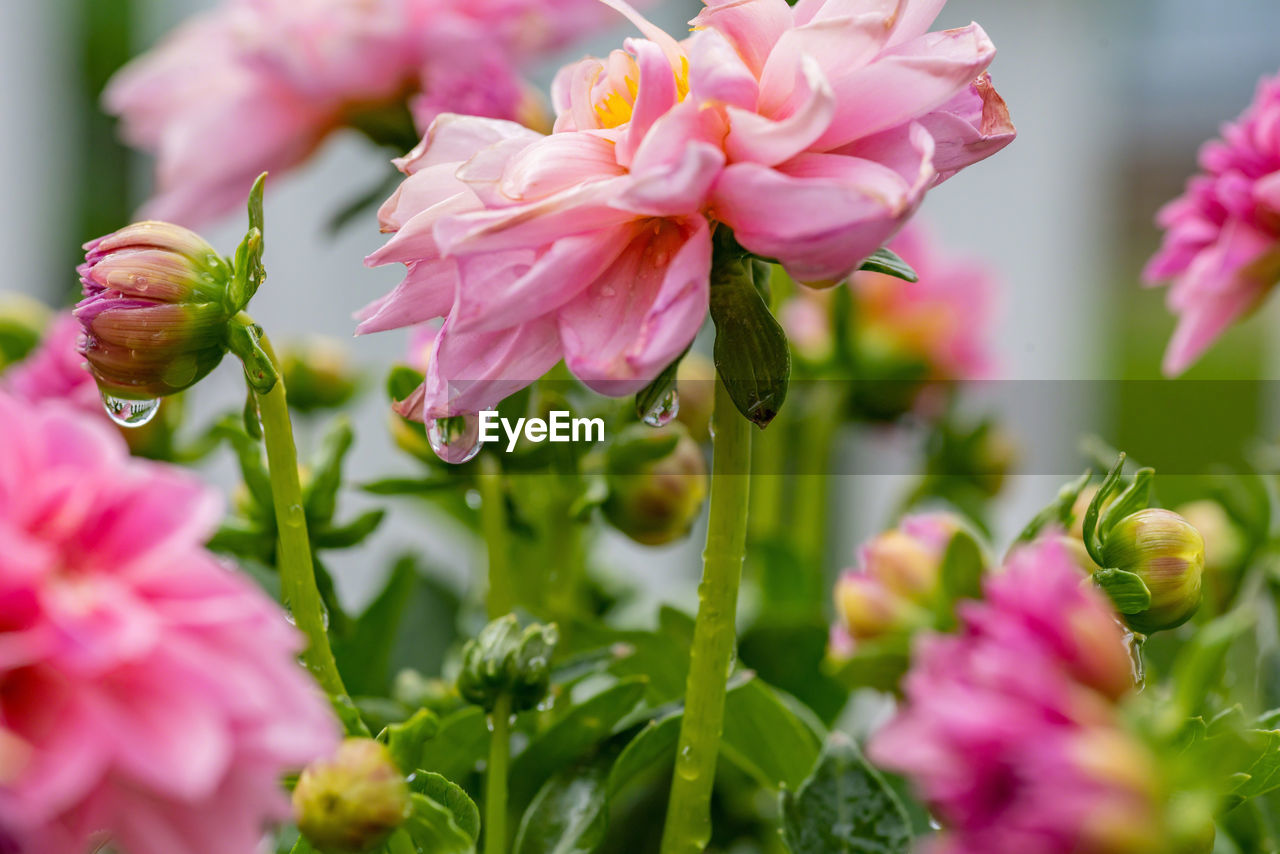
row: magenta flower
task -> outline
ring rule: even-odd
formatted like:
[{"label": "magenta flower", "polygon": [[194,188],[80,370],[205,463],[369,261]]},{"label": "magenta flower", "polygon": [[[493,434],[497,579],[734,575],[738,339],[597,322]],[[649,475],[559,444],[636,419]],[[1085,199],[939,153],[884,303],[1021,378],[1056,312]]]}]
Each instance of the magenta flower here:
[{"label": "magenta flower", "polygon": [[102,415],[104,411],[98,388],[79,350],[82,327],[70,311],[57,314],[37,348],[24,361],[6,370],[0,386],[14,397],[32,403],[53,399],[64,400],[85,412]]},{"label": "magenta flower", "polygon": [[224,854],[256,851],[268,822],[289,816],[288,802],[278,783],[282,774],[329,753],[337,744],[337,729],[323,696],[295,659],[301,641],[280,610],[246,579],[217,562],[202,546],[221,516],[217,498],[180,470],[128,458],[123,441],[109,426],[57,403],[29,404],[0,391],[0,415],[7,427],[0,448],[0,787],[0,826],[22,852],[80,854],[108,837],[129,854]]},{"label": "magenta flower", "polygon": [[1163,246],[1146,266],[1144,277],[1148,283],[1172,282],[1167,302],[1180,319],[1164,359],[1164,372],[1171,376],[1185,371],[1230,325],[1252,311],[1280,280],[1280,77],[1262,80],[1252,104],[1235,122],[1223,127],[1222,138],[1206,143],[1199,156],[1202,173],[1189,180],[1185,194],[1161,209],[1157,221],[1166,231]]},{"label": "magenta flower", "polygon": [[190,21],[114,77],[104,97],[108,110],[122,118],[125,139],[157,157],[157,193],[144,211],[151,217],[191,224],[222,214],[242,203],[244,191],[261,172],[283,173],[305,161],[337,127],[358,126],[380,141],[394,142],[404,133],[425,129],[439,112],[450,111],[532,121],[540,111],[518,73],[519,66],[602,21],[596,0],[224,0],[221,6]]},{"label": "magenta flower", "polygon": [[906,701],[896,717],[873,737],[868,753],[878,764],[909,776],[944,829],[934,851],[952,854],[1112,854],[1166,850],[1158,844],[1157,783],[1154,761],[1141,742],[1124,730],[1115,702],[1132,689],[1130,663],[1122,630],[1105,597],[1088,587],[1060,544],[1048,539],[1017,551],[1003,571],[987,578],[985,602],[962,605],[959,635],[927,636],[918,642],[913,667],[905,681]]},{"label": "magenta flower", "polygon": [[498,122],[443,116],[401,167],[409,177],[381,212],[382,227],[396,236],[369,259],[370,264],[404,263],[410,272],[399,288],[361,313],[361,332],[374,332],[445,316],[423,393],[424,417],[431,419],[484,408],[531,382],[560,360],[592,389],[618,397],[641,389],[687,347],[706,317],[713,226],[730,225],[745,248],[780,261],[802,281],[842,280],[895,233],[937,181],[1007,145],[1014,135],[1005,110],[983,73],[995,53],[979,28],[925,35],[939,4],[912,0],[905,14],[838,15],[837,4],[802,3],[794,10],[783,0],[713,3],[696,19],[694,35],[680,43],[651,25],[621,0],[606,0],[644,33],[604,59],[589,58],[560,71],[552,91],[558,119],[550,137]]}]

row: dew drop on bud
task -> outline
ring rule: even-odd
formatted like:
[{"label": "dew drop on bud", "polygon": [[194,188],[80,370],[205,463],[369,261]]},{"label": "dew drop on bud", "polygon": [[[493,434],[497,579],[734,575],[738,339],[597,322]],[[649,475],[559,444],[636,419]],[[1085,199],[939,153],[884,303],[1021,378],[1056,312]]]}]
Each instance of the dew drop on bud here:
[{"label": "dew drop on bud", "polygon": [[473,412],[433,421],[427,426],[427,436],[433,452],[443,461],[452,464],[462,464],[471,460],[478,454],[481,447],[478,415]]},{"label": "dew drop on bud", "polygon": [[643,422],[652,427],[664,427],[671,423],[677,416],[679,412],[679,398],[676,390],[672,388],[665,393],[644,415]]},{"label": "dew drop on bud", "polygon": [[129,399],[119,398],[104,391],[100,393],[105,411],[114,423],[125,428],[139,428],[151,422],[159,410],[160,401],[155,399]]},{"label": "dew drop on bud", "polygon": [[698,778],[699,772],[693,747],[689,745],[686,745],[679,750],[676,762],[676,769],[678,774],[685,780],[692,781]]}]

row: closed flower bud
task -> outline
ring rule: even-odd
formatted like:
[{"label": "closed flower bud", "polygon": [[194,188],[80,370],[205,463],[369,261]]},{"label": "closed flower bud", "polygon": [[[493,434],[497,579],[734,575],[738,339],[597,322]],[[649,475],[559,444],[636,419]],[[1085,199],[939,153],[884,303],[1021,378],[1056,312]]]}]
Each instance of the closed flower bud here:
[{"label": "closed flower bud", "polygon": [[515,615],[509,615],[492,622],[474,639],[467,642],[462,652],[462,667],[457,680],[458,693],[467,701],[492,712],[500,695],[508,695],[512,701],[512,712],[518,712],[534,708],[546,695],[550,680],[550,658],[558,639],[558,630],[555,624],[546,625],[534,624],[521,631]]},{"label": "closed flower bud", "polygon": [[314,763],[301,774],[293,794],[295,818],[299,830],[311,845],[324,854],[362,854],[375,848],[407,818],[411,808],[409,788],[405,779],[383,744],[368,738],[353,738],[345,740],[334,757]]},{"label": "closed flower bud", "polygon": [[284,347],[281,356],[281,368],[288,391],[288,403],[301,412],[340,408],[353,397],[358,387],[358,375],[351,363],[349,351],[337,341],[317,336],[298,341]]},{"label": "closed flower bud", "polygon": [[1107,568],[1115,568],[1134,573],[1144,581],[1151,594],[1151,605],[1146,611],[1125,617],[1128,624],[1136,631],[1148,633],[1181,625],[1197,610],[1201,599],[1201,583],[1205,557],[1205,545],[1201,534],[1185,519],[1174,512],[1162,509],[1145,509],[1120,520],[1108,534],[1102,548],[1102,557]]},{"label": "closed flower bud", "polygon": [[1177,512],[1201,533],[1205,544],[1205,570],[1210,573],[1228,572],[1237,568],[1244,561],[1247,545],[1244,534],[1240,526],[1227,512],[1218,501],[1202,500],[1189,503],[1178,508]]},{"label": "closed flower bud", "polygon": [[683,424],[677,422],[660,429],[635,424],[623,432],[609,449],[606,465],[609,495],[603,506],[604,515],[612,525],[635,541],[647,545],[663,545],[687,535],[700,512],[707,493],[707,471],[702,449],[690,436]]},{"label": "closed flower bud", "polygon": [[74,312],[84,331],[80,349],[103,391],[124,398],[147,399],[169,395],[186,389],[208,374],[220,361],[226,351],[226,327],[231,315],[225,295],[233,273],[229,265],[196,233],[169,223],[143,222],[87,244],[86,262],[79,268],[85,296]]},{"label": "closed flower bud", "polygon": [[713,361],[699,353],[690,351],[680,363],[677,374],[677,386],[679,405],[677,420],[684,424],[692,438],[698,442],[705,442],[711,437],[709,429],[714,402],[714,391],[716,379],[716,370]]}]

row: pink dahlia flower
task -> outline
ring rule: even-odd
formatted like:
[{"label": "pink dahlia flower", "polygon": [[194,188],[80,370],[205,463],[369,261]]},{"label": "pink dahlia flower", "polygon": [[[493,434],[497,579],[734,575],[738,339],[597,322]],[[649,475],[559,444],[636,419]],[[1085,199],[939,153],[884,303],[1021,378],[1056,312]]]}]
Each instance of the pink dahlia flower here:
[{"label": "pink dahlia flower", "polygon": [[217,497],[177,469],[132,459],[111,427],[57,403],[30,404],[0,392],[5,441],[0,444],[0,805],[0,834],[32,854],[82,854],[94,842],[110,838],[126,854],[241,854],[256,851],[268,822],[290,814],[279,776],[329,753],[337,744],[337,729],[321,693],[294,658],[302,644],[280,610],[244,578],[216,561],[201,545],[221,516]]},{"label": "pink dahlia flower", "polygon": [[1081,575],[1059,543],[1044,541],[1020,550],[1002,571],[986,580],[987,601],[962,605],[959,635],[927,636],[918,643],[913,668],[904,681],[906,701],[896,717],[873,737],[868,751],[876,763],[909,776],[944,829],[933,851],[951,854],[1107,854],[1168,850],[1159,846],[1154,761],[1141,743],[1123,729],[1116,702],[1133,687],[1124,635],[1107,601],[1092,588],[1081,586]]},{"label": "pink dahlia flower", "polygon": [[79,321],[68,311],[56,316],[38,347],[22,362],[9,369],[0,382],[0,387],[19,399],[32,403],[54,399],[65,400],[80,410],[100,415],[104,412],[98,388],[79,349],[82,330]]},{"label": "pink dahlia flower", "polygon": [[603,20],[595,0],[225,0],[221,6],[186,23],[152,51],[134,61],[113,79],[104,97],[107,108],[122,119],[125,139],[157,157],[157,193],[145,210],[149,216],[190,225],[240,206],[249,186],[260,172],[281,173],[301,163],[339,126],[358,126],[380,141],[394,143],[417,128],[420,133],[440,111],[456,111],[512,119],[534,119],[539,111],[518,71],[520,66]]},{"label": "pink dahlia flower", "polygon": [[621,0],[607,0],[645,34],[603,59],[588,58],[561,71],[554,86],[555,132],[547,136],[499,122],[443,116],[401,168],[409,177],[380,214],[383,228],[396,234],[370,264],[404,263],[410,271],[401,287],[362,312],[360,332],[372,332],[445,316],[424,394],[424,417],[436,418],[486,407],[537,378],[560,359],[586,384],[605,394],[624,395],[642,388],[686,348],[706,318],[713,226],[723,222],[753,252],[778,260],[801,281],[829,282],[844,279],[901,227],[932,185],[1012,141],[1007,112],[984,74],[995,53],[979,27],[927,34],[941,3],[917,0],[855,8],[844,2],[804,2],[793,9],[783,0],[712,2],[695,21],[695,33],[680,43],[644,20]]},{"label": "pink dahlia flower", "polygon": [[1165,355],[1164,371],[1171,376],[1185,371],[1229,325],[1251,312],[1280,280],[1280,76],[1262,81],[1252,104],[1238,120],[1223,127],[1222,138],[1206,143],[1199,156],[1202,173],[1189,180],[1185,194],[1162,208],[1157,221],[1166,231],[1163,246],[1146,267],[1144,276],[1148,283],[1172,282],[1168,297],[1169,307],[1179,315],[1179,323]]}]

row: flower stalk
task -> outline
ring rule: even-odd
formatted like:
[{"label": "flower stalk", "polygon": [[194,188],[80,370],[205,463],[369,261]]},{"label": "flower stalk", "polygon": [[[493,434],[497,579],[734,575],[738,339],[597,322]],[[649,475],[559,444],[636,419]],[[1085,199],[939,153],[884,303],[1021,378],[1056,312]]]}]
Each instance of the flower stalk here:
[{"label": "flower stalk", "polygon": [[[316,582],[298,467],[296,448],[283,379],[279,377],[268,392],[256,392],[267,453],[270,479],[278,536],[277,562],[284,598],[297,627],[307,638],[308,644],[303,656],[306,666],[326,692],[333,696],[343,696],[346,692],[327,637],[323,604]],[[278,367],[278,363],[266,335],[258,336],[258,343],[271,362]]]},{"label": "flower stalk", "polygon": [[481,501],[481,524],[488,557],[488,590],[486,599],[487,613],[490,619],[496,619],[511,612],[514,606],[510,567],[510,556],[507,530],[508,524],[500,463],[491,455],[484,454],[476,461],[480,470],[477,478]]},{"label": "flower stalk", "polygon": [[507,783],[509,758],[510,724],[513,708],[511,695],[504,691],[498,697],[491,715],[491,735],[489,756],[486,775],[484,854],[503,854],[506,846]]},{"label": "flower stalk", "polygon": [[699,854],[705,849],[711,834],[710,803],[723,724],[727,677],[733,655],[738,592],[745,552],[751,460],[751,423],[739,414],[722,379],[717,379],[713,419],[714,435],[708,530],[685,704],[661,852],[665,854]]}]

